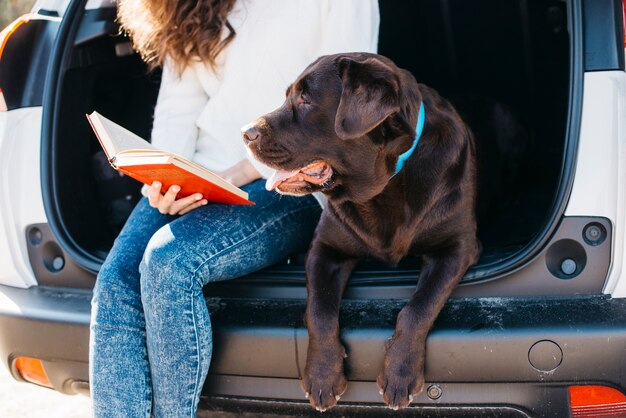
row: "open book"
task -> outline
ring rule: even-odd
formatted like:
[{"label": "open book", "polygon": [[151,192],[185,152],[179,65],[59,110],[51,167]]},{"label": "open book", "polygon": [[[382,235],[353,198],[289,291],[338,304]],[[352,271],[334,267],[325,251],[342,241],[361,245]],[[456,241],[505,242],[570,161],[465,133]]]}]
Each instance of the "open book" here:
[{"label": "open book", "polygon": [[201,166],[173,153],[159,150],[138,136],[94,111],[87,117],[111,165],[114,169],[139,181],[149,185],[156,181],[161,182],[165,191],[172,185],[179,185],[181,189],[177,196],[182,197],[197,193],[201,193],[205,199],[211,202],[234,204],[255,204],[248,200],[248,194],[217,175]]}]

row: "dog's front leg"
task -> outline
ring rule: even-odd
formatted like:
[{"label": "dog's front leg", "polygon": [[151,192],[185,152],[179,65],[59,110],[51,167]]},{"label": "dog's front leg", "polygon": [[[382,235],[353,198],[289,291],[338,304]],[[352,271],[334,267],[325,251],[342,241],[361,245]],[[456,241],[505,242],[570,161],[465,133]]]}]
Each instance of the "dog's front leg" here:
[{"label": "dog's front leg", "polygon": [[426,337],[436,318],[450,295],[468,268],[477,261],[479,250],[478,244],[474,239],[466,243],[460,243],[454,247],[441,252],[423,257],[423,265],[416,291],[408,303],[399,313],[394,334],[387,344],[383,367],[378,377],[377,382],[384,401],[391,409],[406,407],[424,388],[424,368]]},{"label": "dog's front leg", "polygon": [[343,255],[338,251],[328,246],[315,241],[312,245],[306,261],[307,285],[307,304],[305,320],[308,329],[309,339],[306,366],[301,384],[311,404],[319,411],[323,411],[335,405],[347,387],[343,364],[346,352],[339,338],[339,309],[342,296],[347,282],[357,261]]}]

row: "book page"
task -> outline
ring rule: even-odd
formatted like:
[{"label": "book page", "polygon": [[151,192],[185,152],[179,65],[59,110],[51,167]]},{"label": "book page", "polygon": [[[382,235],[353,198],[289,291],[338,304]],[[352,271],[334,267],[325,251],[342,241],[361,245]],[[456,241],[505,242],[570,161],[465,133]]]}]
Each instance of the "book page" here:
[{"label": "book page", "polygon": [[152,145],[140,137],[94,111],[89,115],[89,119],[109,159],[111,159],[120,152],[127,150],[157,150]]}]

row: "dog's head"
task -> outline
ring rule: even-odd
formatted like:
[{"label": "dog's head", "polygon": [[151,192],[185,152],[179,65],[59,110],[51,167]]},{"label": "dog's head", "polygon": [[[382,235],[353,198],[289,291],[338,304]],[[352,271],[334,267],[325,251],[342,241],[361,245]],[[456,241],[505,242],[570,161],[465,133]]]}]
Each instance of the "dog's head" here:
[{"label": "dog's head", "polygon": [[284,105],[242,129],[244,140],[254,157],[276,171],[267,182],[268,191],[275,189],[284,194],[303,195],[318,191],[340,194],[354,201],[365,201],[380,193],[384,189],[393,173],[399,156],[411,147],[415,134],[415,127],[421,99],[417,83],[410,73],[397,67],[390,59],[374,54],[353,53],[323,56],[310,65],[287,90]]}]

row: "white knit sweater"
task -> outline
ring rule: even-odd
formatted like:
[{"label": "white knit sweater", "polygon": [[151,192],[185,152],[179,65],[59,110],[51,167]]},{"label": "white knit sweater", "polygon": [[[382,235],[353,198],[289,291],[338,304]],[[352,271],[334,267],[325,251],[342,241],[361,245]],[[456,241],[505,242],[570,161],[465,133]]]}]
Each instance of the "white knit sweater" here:
[{"label": "white knit sweater", "polygon": [[[219,57],[219,70],[215,72],[199,61],[187,67],[179,78],[170,62],[165,62],[160,90],[155,110],[152,143],[158,148],[177,153],[213,171],[225,170],[248,156],[240,132],[241,127],[280,106],[284,100],[286,87],[318,56],[342,52],[376,52],[378,38],[379,13],[377,0],[239,0],[228,19],[237,35]],[[251,161],[266,178],[271,172],[256,161]]]}]

